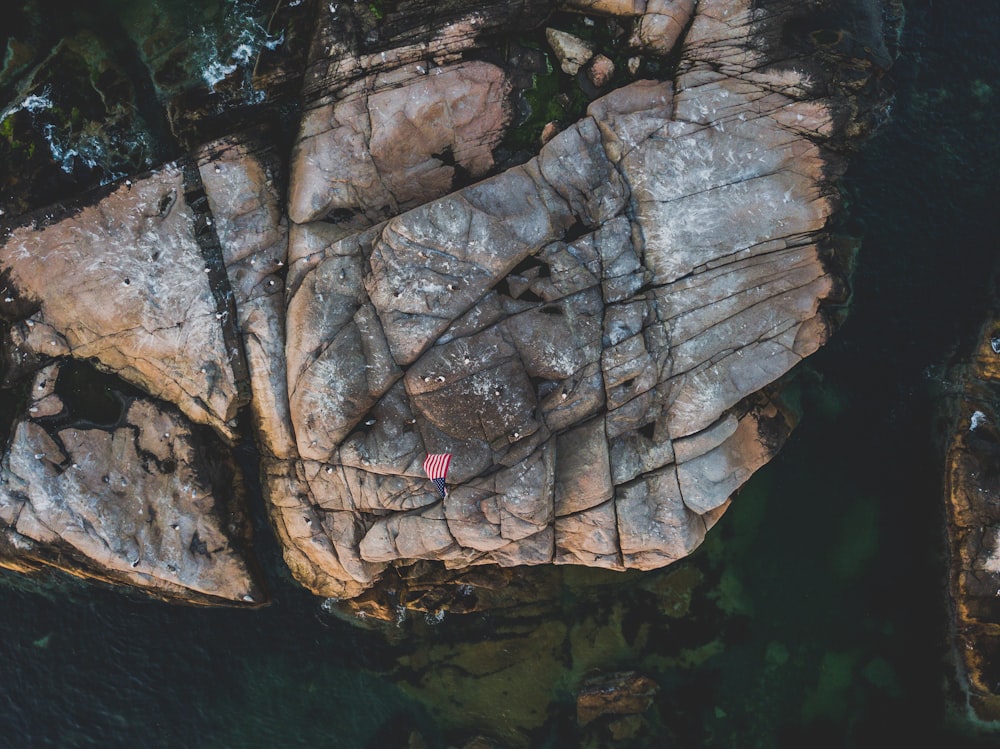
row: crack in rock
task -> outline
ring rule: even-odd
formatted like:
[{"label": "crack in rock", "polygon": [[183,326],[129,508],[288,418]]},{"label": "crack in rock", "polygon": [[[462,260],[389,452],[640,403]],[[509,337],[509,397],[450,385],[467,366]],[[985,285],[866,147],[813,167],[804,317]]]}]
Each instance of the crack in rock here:
[{"label": "crack in rock", "polygon": [[[22,216],[0,242],[8,382],[32,376],[39,391],[13,423],[0,486],[0,558],[78,567],[92,576],[195,602],[259,603],[265,600],[247,554],[240,474],[228,461],[206,462],[200,439],[237,443],[250,425],[258,448],[266,509],[292,575],[317,595],[347,599],[373,586],[389,567],[430,559],[450,567],[560,563],[649,570],[681,559],[700,544],[743,483],[775,454],[796,421],[773,397],[772,384],[827,340],[845,287],[829,260],[828,231],[840,166],[830,149],[844,134],[845,98],[818,61],[781,41],[791,4],[778,0],[764,7],[742,0],[562,0],[561,10],[617,17],[638,70],[653,61],[667,80],[638,79],[593,99],[577,122],[558,122],[534,156],[508,154],[504,135],[517,124],[517,66],[483,50],[519,17],[543,24],[549,4],[454,1],[433,12],[416,3],[397,3],[377,25],[364,8],[319,9],[304,69],[261,74],[284,91],[298,75],[303,113],[285,166],[268,125],[206,142],[185,159],[110,187],[62,219]],[[68,405],[50,386],[64,357],[86,359],[149,396],[129,394],[121,418],[109,426],[70,420]],[[452,453],[448,495],[439,496],[421,469],[427,453]],[[568,39],[556,28],[549,33],[573,68]]]}]

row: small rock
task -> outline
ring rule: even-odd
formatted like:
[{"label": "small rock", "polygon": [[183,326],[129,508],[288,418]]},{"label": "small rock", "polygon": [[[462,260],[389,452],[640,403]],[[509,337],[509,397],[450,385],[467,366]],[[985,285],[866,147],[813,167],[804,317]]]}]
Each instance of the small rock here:
[{"label": "small rock", "polygon": [[575,76],[581,67],[587,63],[594,55],[593,46],[588,42],[568,33],[552,28],[547,28],[545,33],[548,42],[560,63],[561,68],[567,75]]},{"label": "small rock", "polygon": [[599,89],[608,85],[611,81],[615,72],[615,67],[613,61],[604,55],[598,54],[593,58],[587,71],[588,78],[593,85]]},{"label": "small rock", "polygon": [[615,720],[609,723],[608,729],[614,741],[634,740],[640,735],[645,723],[644,719],[638,715],[630,715]]},{"label": "small rock", "polygon": [[549,121],[543,128],[540,137],[540,144],[544,145],[550,141],[559,131],[559,127],[558,123],[554,121]]}]

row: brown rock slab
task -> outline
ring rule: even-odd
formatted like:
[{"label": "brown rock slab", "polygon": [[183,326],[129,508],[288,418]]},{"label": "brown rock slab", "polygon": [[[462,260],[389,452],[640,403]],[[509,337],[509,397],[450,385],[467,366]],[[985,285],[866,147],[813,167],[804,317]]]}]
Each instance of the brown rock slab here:
[{"label": "brown rock slab", "polygon": [[[311,506],[352,513],[364,531],[354,556],[377,565],[435,558],[454,566],[482,560],[502,564],[550,562],[597,564],[614,568],[662,566],[691,553],[727,506],[729,497],[779,446],[760,437],[762,414],[734,408],[814,349],[825,330],[809,327],[833,287],[814,243],[761,237],[741,219],[746,208],[724,188],[708,223],[687,201],[722,184],[733,146],[709,128],[663,120],[662,113],[675,104],[670,85],[642,82],[594,103],[591,116],[554,137],[534,161],[332,244],[296,262],[289,312],[289,389],[299,454],[355,480],[312,483]],[[440,509],[421,470],[422,456],[431,451],[455,453],[451,492]],[[821,229],[826,204],[817,214],[797,206],[781,220],[796,237]],[[389,457],[372,433],[388,421],[403,451]],[[776,127],[767,155],[772,167],[785,131]],[[673,159],[682,159],[669,186],[659,175]],[[787,163],[815,148],[791,145]],[[581,227],[582,236],[568,238],[568,227]],[[500,468],[487,482],[476,476]],[[367,266],[363,290],[356,280]],[[675,138],[659,137],[675,126]]]},{"label": "brown rock slab", "polygon": [[[667,54],[680,39],[687,25],[694,15],[696,4],[695,0],[646,0],[644,11],[635,24],[630,42],[641,49],[657,54]],[[707,9],[705,13],[711,13],[713,9]]]},{"label": "brown rock slab", "polygon": [[493,149],[499,144],[511,115],[507,98],[511,90],[502,69],[487,62],[472,61],[439,66],[418,63],[365,81],[364,86],[333,103],[306,112],[292,158],[289,217],[300,224],[330,215],[359,214],[370,224],[450,192],[458,168],[471,177],[481,177],[493,167]]},{"label": "brown rock slab", "polygon": [[0,485],[0,517],[4,524],[0,542],[3,565],[51,565],[80,576],[131,586],[167,600],[220,605],[262,605],[268,600],[244,552],[249,545],[249,530],[242,508],[244,500],[236,468],[221,454],[213,454],[210,438],[198,433],[182,415],[142,397],[123,399],[123,412],[117,424],[100,429],[67,415],[56,389],[60,365],[52,365],[40,371],[34,381],[28,417],[16,420],[10,444],[2,460],[3,481]]},{"label": "brown rock slab", "polygon": [[5,288],[0,303],[5,318],[10,321],[11,364],[16,370],[38,358],[65,356],[93,360],[154,396],[175,403],[192,421],[210,425],[229,438],[234,435],[236,412],[245,400],[245,383],[239,380],[233,366],[240,353],[228,347],[221,310],[215,298],[196,232],[204,227],[204,218],[189,208],[184,195],[190,187],[180,166],[166,165],[146,178],[124,181],[105,198],[58,222],[24,224],[9,231],[0,244],[0,268]]},{"label": "brown rock slab", "polygon": [[233,309],[250,381],[250,401],[261,449],[264,453],[287,459],[294,455],[294,441],[291,433],[284,354],[284,279],[288,258],[288,229],[282,211],[280,189],[281,164],[272,150],[257,144],[267,142],[268,132],[228,137],[208,144],[197,154],[199,171],[218,237],[222,258],[232,295]]}]

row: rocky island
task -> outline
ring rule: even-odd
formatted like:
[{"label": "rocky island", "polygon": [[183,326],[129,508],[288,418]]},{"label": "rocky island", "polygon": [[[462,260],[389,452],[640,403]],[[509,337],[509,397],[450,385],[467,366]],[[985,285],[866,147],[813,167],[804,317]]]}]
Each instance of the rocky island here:
[{"label": "rocky island", "polygon": [[[257,606],[267,603],[249,517],[260,503],[293,578],[320,597],[357,600],[419,562],[442,579],[472,567],[553,564],[652,569],[680,560],[699,545],[752,473],[776,455],[797,419],[780,398],[780,378],[829,339],[847,304],[850,247],[833,229],[845,159],[884,114],[878,79],[891,63],[888,28],[874,2],[717,0],[524,0],[516,4],[451,0],[437,5],[278,2],[252,75],[252,103],[226,104],[246,81],[235,71],[207,96],[170,86],[178,56],[148,43],[136,56],[148,72],[113,90],[145,97],[146,136],[148,168],[92,166],[79,190],[56,205],[32,204],[32,190],[55,158],[23,155],[3,185],[0,281],[5,415],[0,490],[0,565],[25,572],[47,566],[188,603]],[[40,67],[26,78],[8,114],[8,149],[27,122],[27,96],[42,96]],[[443,499],[421,470],[429,452],[454,455]],[[259,476],[247,477],[235,449],[252,444]]]},{"label": "rocky island", "polygon": [[1000,680],[998,676],[998,658],[1000,654],[1000,623],[996,603],[1000,593],[1000,527],[998,471],[998,433],[997,390],[1000,379],[1000,322],[994,314],[983,322],[976,344],[966,358],[954,365],[949,375],[953,388],[943,410],[947,425],[944,446],[944,484],[947,549],[950,559],[948,590],[951,606],[949,620],[953,645],[954,678],[950,683],[953,701],[975,722],[988,725],[1000,720]]}]

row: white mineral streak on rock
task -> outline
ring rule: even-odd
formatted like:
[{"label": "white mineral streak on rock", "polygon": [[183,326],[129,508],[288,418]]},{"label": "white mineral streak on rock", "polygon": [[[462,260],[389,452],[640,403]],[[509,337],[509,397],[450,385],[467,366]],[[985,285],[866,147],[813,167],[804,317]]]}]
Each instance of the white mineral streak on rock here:
[{"label": "white mineral streak on rock", "polygon": [[[293,174],[292,218],[306,223],[340,206],[364,214],[365,222],[305,225],[293,230],[287,326],[288,392],[299,462],[273,466],[270,484],[276,522],[295,576],[321,595],[355,595],[392,563],[434,558],[448,565],[570,563],[616,568],[663,566],[690,553],[727,508],[732,494],[775,453],[791,426],[790,418],[757,393],[824,342],[828,331],[819,304],[835,290],[815,243],[831,212],[818,140],[831,131],[831,117],[822,102],[806,100],[810,82],[793,71],[766,69],[745,43],[754,17],[746,4],[716,1],[638,2],[570,0],[568,9],[633,17],[633,45],[648,52],[668,52],[686,30],[679,77],[671,84],[642,80],[595,101],[583,119],[552,138],[535,160],[364,229],[365,223],[397,212],[405,203],[373,156],[372,103],[349,97],[307,119]],[[420,469],[427,452],[453,452],[449,496],[440,501]],[[358,167],[356,185],[320,163],[321,134]],[[422,189],[421,201],[447,188]]]},{"label": "white mineral streak on rock", "polygon": [[38,310],[26,320],[11,327],[15,349],[28,354],[96,359],[102,366],[156,396],[177,404],[193,421],[214,426],[222,435],[234,435],[233,419],[241,403],[220,323],[199,247],[194,240],[193,214],[185,203],[182,170],[170,164],[149,176],[119,187],[97,205],[85,207],[75,215],[45,227],[25,226],[14,229],[0,246],[0,268],[6,272],[19,295],[38,302]]}]

